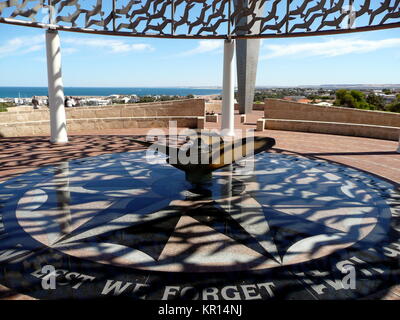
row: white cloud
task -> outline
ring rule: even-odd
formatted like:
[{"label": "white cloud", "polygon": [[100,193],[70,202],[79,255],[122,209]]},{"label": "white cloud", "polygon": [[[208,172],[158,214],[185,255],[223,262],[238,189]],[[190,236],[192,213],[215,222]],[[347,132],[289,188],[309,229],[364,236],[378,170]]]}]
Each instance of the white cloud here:
[{"label": "white cloud", "polygon": [[[144,51],[151,51],[155,49],[151,45],[142,43],[135,43],[131,44],[124,41],[111,39],[98,39],[66,37],[61,39],[62,49],[62,54],[72,54],[78,52],[80,47],[91,47],[103,49],[107,52],[118,53]],[[2,58],[10,56],[21,55],[33,52],[45,50],[44,35],[40,35],[32,37],[18,37],[8,40],[2,45],[0,45],[0,57]]]},{"label": "white cloud", "polygon": [[151,51],[155,49],[151,45],[142,43],[135,43],[131,44],[124,41],[111,39],[101,39],[79,38],[66,38],[61,41],[64,43],[77,46],[82,46],[98,48],[103,49],[109,52],[116,53],[132,52],[143,51]]},{"label": "white cloud", "polygon": [[179,56],[187,56],[205,53],[210,52],[214,52],[221,49],[223,45],[223,41],[221,40],[200,40],[196,48],[180,53]]},{"label": "white cloud", "polygon": [[344,39],[333,39],[328,41],[314,42],[298,43],[286,45],[267,45],[263,46],[263,51],[267,54],[261,55],[260,59],[264,60],[273,58],[290,56],[295,57],[308,57],[312,56],[331,57],[352,54],[372,52],[382,49],[400,47],[400,38],[395,38],[379,40],[363,40],[356,38],[348,38]]},{"label": "white cloud", "polygon": [[65,48],[62,49],[62,54],[65,55],[67,55],[75,53],[79,51],[77,48],[69,47]]},{"label": "white cloud", "polygon": [[44,36],[40,36],[30,37],[19,37],[11,39],[5,42],[5,44],[0,46],[0,57],[4,58],[5,57],[9,56],[22,55],[28,53],[37,51],[44,50]]}]

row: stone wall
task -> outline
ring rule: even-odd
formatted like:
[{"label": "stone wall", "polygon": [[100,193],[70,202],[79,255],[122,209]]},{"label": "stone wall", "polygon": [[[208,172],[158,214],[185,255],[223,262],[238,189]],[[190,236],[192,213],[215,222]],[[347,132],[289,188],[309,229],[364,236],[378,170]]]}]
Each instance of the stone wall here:
[{"label": "stone wall", "polygon": [[256,103],[254,104],[253,105],[253,110],[260,111],[264,111],[265,105],[265,103]]},{"label": "stone wall", "polygon": [[[203,99],[186,99],[184,100],[180,100],[160,102],[135,104],[119,105],[97,107],[86,107],[66,108],[66,113],[67,119],[107,118],[114,117],[146,117],[169,116],[205,116],[205,103]],[[10,111],[0,113],[0,124],[4,123],[23,122],[49,120],[49,111],[46,107],[39,110],[19,111]]]},{"label": "stone wall", "polygon": [[[70,108],[66,109],[67,121],[67,127],[69,131],[76,132],[87,130],[94,130],[127,128],[167,128],[169,125],[169,121],[177,121],[177,127],[197,128],[198,124],[198,118],[205,117],[205,103],[203,99],[187,99],[183,100],[170,101],[142,104],[120,105],[97,107],[84,107]],[[13,111],[0,113],[0,136],[10,137],[13,136],[48,135],[50,131],[49,116],[50,118],[49,110],[47,109],[23,111]]]},{"label": "stone wall", "polygon": [[264,117],[268,119],[304,120],[313,121],[335,122],[342,123],[352,123],[374,125],[396,127],[400,127],[400,114],[396,113],[383,112],[379,111],[372,111],[338,107],[326,107],[275,99],[265,99]]},{"label": "stone wall", "polygon": [[288,131],[307,132],[329,134],[352,136],[364,137],[388,140],[399,141],[400,128],[393,127],[358,124],[350,124],[330,122],[294,120],[265,119],[265,129],[272,130],[281,130]]},{"label": "stone wall", "polygon": [[318,106],[275,99],[265,99],[264,118],[261,129],[294,131],[344,135],[374,138],[398,141],[400,133],[400,114],[394,113],[362,110],[338,107],[330,107]]},{"label": "stone wall", "polygon": [[[169,121],[177,121],[177,127],[196,129],[198,126],[198,119],[203,117],[172,117],[168,116],[155,118],[143,117],[121,117],[105,118],[71,119],[67,119],[67,130],[71,132],[78,132],[88,130],[103,130],[110,129],[133,128],[169,128]],[[19,122],[0,124],[0,136],[7,137],[27,136],[38,135],[50,135],[50,120],[43,120],[41,121]]]},{"label": "stone wall", "polygon": [[208,102],[205,104],[206,112],[208,112],[221,113],[222,103],[222,101],[218,100],[213,100],[215,101]]},{"label": "stone wall", "polygon": [[[212,112],[212,111],[219,114],[222,112],[222,101],[213,101],[205,104],[206,106],[206,112]],[[264,109],[264,105],[263,103],[259,103],[257,104],[253,104],[253,110],[263,111]],[[235,110],[239,110],[239,104],[235,103],[234,108]]]}]

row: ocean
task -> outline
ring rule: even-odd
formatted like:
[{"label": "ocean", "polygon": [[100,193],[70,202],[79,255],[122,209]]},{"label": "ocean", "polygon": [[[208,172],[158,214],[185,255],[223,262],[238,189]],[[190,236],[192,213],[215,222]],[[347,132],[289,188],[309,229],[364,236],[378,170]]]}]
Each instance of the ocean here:
[{"label": "ocean", "polygon": [[[194,88],[186,87],[182,88],[176,87],[101,87],[65,87],[64,90],[65,95],[72,96],[108,96],[113,94],[128,95],[135,94],[139,96],[154,95],[167,95],[174,96],[172,95],[186,96],[190,94],[197,95],[204,95],[217,94],[221,93],[221,89],[215,88],[216,89],[208,88]],[[33,96],[47,96],[48,94],[47,87],[0,87],[0,98],[29,98]]]}]

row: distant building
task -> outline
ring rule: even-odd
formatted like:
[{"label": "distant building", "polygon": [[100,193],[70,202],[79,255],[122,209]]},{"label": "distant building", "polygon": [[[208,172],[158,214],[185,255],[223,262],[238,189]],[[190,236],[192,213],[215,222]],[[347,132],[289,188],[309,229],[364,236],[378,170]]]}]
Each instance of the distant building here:
[{"label": "distant building", "polygon": [[392,102],[396,100],[396,95],[394,94],[379,94],[379,96],[381,96],[386,104],[392,103]]},{"label": "distant building", "polygon": [[324,106],[328,107],[333,106],[333,104],[329,102],[318,102],[320,103],[316,103],[314,104],[320,106]]},{"label": "distant building", "polygon": [[131,95],[129,101],[131,103],[135,103],[140,101],[140,99],[137,95],[133,94],[135,95]]},{"label": "distant building", "polygon": [[81,105],[94,106],[101,106],[108,105],[110,104],[110,100],[101,99],[95,98],[92,98],[88,99],[83,99],[79,102],[81,102]]},{"label": "distant building", "polygon": [[14,98],[14,104],[19,105],[24,105],[26,103],[30,104],[30,100],[29,102],[25,102],[24,99],[20,98]]},{"label": "distant building", "polygon": [[124,97],[120,99],[124,104],[128,104],[126,103],[130,102],[130,97]]},{"label": "distant building", "polygon": [[308,99],[304,96],[285,96],[283,99],[283,100],[292,101],[298,102],[299,100]]},{"label": "distant building", "polygon": [[300,103],[306,103],[307,104],[312,103],[312,100],[305,98],[304,99],[300,99],[295,102]]}]

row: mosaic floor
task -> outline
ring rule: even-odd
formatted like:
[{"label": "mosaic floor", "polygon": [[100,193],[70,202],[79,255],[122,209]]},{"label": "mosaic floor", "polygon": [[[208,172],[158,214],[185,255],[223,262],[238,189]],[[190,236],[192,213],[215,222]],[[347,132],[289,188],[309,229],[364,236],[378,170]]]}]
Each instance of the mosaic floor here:
[{"label": "mosaic floor", "polygon": [[[0,184],[0,284],[35,298],[46,299],[105,297],[115,295],[147,299],[203,299],[207,300],[270,299],[349,299],[369,297],[398,283],[400,247],[399,235],[400,195],[393,185],[370,174],[326,161],[275,153],[264,153],[215,172],[209,182],[195,186],[186,181],[184,173],[167,164],[163,158],[140,151],[134,151],[69,161],[22,174]],[[55,267],[56,289],[43,288],[49,279],[45,266]],[[344,285],[349,265],[355,270],[356,288],[349,288]]]}]

